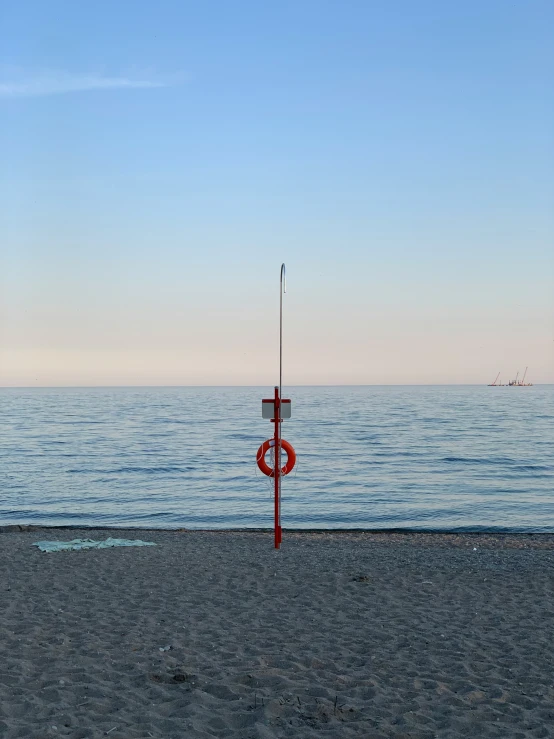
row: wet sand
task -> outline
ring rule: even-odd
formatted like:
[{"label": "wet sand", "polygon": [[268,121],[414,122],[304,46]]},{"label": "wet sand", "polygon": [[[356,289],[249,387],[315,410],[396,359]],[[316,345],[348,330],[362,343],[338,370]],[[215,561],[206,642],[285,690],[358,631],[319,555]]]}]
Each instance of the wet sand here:
[{"label": "wet sand", "polygon": [[[273,550],[271,532],[43,529],[25,530],[7,526],[0,534],[0,730],[1,739],[51,737],[131,739],[209,738],[346,737],[421,739],[459,737],[538,738],[554,736],[554,535],[492,535],[285,532],[281,551]],[[156,547],[41,553],[32,543],[43,539],[104,538],[112,536],[155,541]]]}]

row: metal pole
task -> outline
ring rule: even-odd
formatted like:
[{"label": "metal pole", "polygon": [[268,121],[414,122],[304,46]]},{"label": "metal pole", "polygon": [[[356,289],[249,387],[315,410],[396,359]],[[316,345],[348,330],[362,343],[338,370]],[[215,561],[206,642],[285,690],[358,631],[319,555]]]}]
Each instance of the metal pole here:
[{"label": "metal pole", "polygon": [[280,414],[281,416],[280,406],[279,388],[275,387],[274,404],[274,417],[275,429],[274,433],[275,449],[274,458],[275,462],[274,471],[274,507],[275,517],[274,530],[275,548],[279,549],[281,540],[280,533],[280,498],[279,494],[280,488],[280,436],[279,432],[280,428]]},{"label": "metal pole", "polygon": [[280,343],[279,366],[279,414],[277,418],[277,425],[279,429],[278,436],[278,451],[275,458],[279,460],[276,466],[277,479],[276,492],[278,496],[278,521],[277,521],[279,536],[279,544],[281,540],[281,477],[280,454],[281,420],[282,379],[282,317],[283,293],[286,293],[286,271],[285,264],[282,262],[280,273]]},{"label": "metal pole", "polygon": [[280,357],[279,380],[279,397],[282,398],[282,312],[283,292],[287,293],[286,292],[286,272],[285,265],[283,262],[281,266],[280,279]]}]

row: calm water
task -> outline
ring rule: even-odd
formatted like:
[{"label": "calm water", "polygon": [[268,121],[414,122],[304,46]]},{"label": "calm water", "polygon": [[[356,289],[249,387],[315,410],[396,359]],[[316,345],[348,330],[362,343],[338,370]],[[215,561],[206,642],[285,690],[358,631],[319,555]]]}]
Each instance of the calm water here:
[{"label": "calm water", "polygon": [[[285,395],[292,398],[292,420],[284,422],[283,436],[294,445],[298,455],[297,469],[283,481],[283,526],[311,528],[402,528],[464,530],[554,531],[554,385],[525,388],[458,386],[411,387],[287,387]],[[258,471],[254,458],[259,444],[272,434],[272,423],[261,419],[261,398],[272,396],[272,388],[235,388],[0,389],[0,523],[67,524],[195,528],[272,527],[271,482]]]}]

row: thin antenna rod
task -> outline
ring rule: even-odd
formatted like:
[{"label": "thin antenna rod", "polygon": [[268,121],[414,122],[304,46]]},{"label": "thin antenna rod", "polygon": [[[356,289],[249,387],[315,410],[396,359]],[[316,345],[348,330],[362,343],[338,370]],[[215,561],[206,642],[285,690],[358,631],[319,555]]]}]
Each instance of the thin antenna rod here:
[{"label": "thin antenna rod", "polygon": [[280,358],[279,381],[279,396],[282,397],[282,314],[283,292],[286,293],[286,274],[285,265],[283,262],[281,266],[280,279]]}]

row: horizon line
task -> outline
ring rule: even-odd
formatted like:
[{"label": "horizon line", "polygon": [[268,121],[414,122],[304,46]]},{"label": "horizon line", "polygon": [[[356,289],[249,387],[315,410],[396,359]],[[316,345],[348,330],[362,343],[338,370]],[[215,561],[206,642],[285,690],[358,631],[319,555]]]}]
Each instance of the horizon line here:
[{"label": "horizon line", "polygon": [[[252,387],[256,388],[279,387],[270,383],[256,384],[192,384],[142,384],[70,385],[0,385],[0,390],[9,389],[89,389],[138,388],[199,388],[203,387],[210,388],[229,388],[233,387],[242,388]],[[457,386],[472,387],[491,387],[490,383],[466,383],[447,382],[443,383],[313,383],[290,383],[283,387],[453,387]],[[531,387],[539,385],[552,385],[554,382],[537,382],[522,387]],[[513,387],[508,385],[499,385],[494,387]]]}]

